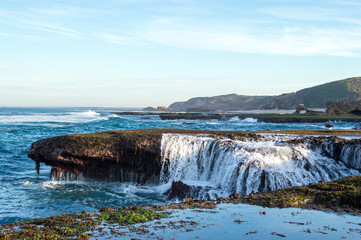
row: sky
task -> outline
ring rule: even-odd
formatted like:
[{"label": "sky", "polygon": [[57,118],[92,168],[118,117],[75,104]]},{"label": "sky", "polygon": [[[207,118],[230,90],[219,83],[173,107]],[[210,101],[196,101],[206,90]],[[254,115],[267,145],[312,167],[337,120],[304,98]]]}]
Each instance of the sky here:
[{"label": "sky", "polygon": [[361,75],[361,1],[351,0],[140,0],[51,0],[0,0],[0,106],[66,106],[129,107],[166,106],[177,101],[184,101],[193,97],[214,96],[235,93],[243,95],[278,95],[333,81]]}]

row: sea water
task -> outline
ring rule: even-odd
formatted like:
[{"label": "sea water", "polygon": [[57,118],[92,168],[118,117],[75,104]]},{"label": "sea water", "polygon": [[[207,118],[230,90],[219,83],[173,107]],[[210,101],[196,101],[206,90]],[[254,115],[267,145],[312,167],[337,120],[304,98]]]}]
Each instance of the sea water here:
[{"label": "sea water", "polygon": [[[325,123],[290,123],[286,124],[266,123],[259,123],[253,119],[241,120],[237,118],[225,121],[210,120],[206,121],[190,120],[162,120],[156,115],[143,116],[139,115],[131,116],[118,116],[111,112],[125,110],[123,109],[73,108],[0,108],[0,224],[34,218],[45,217],[62,213],[71,213],[83,211],[96,211],[105,206],[117,208],[130,205],[145,205],[167,203],[166,198],[161,194],[166,190],[159,186],[141,186],[130,183],[120,183],[85,180],[73,182],[59,181],[52,180],[50,176],[50,166],[41,165],[39,176],[37,175],[34,162],[26,156],[32,143],[40,139],[52,137],[59,135],[78,133],[88,133],[112,130],[119,130],[149,128],[179,128],[209,130],[234,130],[241,131],[275,129],[326,129]],[[357,123],[331,122],[335,129],[352,129]]]}]

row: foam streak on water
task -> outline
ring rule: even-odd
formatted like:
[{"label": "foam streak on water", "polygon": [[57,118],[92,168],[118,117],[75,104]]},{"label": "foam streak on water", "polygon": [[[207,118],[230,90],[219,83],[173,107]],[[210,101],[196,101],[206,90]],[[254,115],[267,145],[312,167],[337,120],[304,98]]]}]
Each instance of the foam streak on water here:
[{"label": "foam streak on water", "polygon": [[162,165],[161,180],[166,183],[180,180],[187,183],[190,181],[194,182],[201,181],[202,183],[207,182],[212,191],[217,193],[217,196],[226,196],[235,192],[248,194],[252,192],[275,190],[285,188],[292,186],[298,186],[321,181],[329,181],[355,174],[359,174],[358,170],[353,170],[346,167],[344,163],[340,162],[328,157],[323,156],[320,151],[314,151],[306,144],[289,144],[272,139],[256,141],[245,141],[233,140],[226,138],[222,139],[218,139],[208,136],[192,136],[176,134],[163,134],[161,146],[162,150]]}]

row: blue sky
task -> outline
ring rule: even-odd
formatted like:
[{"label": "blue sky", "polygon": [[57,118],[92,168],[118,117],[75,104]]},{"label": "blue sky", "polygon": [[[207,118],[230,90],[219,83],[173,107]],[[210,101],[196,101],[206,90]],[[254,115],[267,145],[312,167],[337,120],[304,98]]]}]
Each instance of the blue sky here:
[{"label": "blue sky", "polygon": [[164,105],[198,96],[212,96],[233,93],[245,95],[274,95],[290,92],[335,80],[361,75],[361,2],[353,0],[240,0],[236,1],[228,0],[104,0],[100,1],[84,0],[55,0],[51,1],[33,0],[0,0],[0,106],[67,106],[140,107]]}]

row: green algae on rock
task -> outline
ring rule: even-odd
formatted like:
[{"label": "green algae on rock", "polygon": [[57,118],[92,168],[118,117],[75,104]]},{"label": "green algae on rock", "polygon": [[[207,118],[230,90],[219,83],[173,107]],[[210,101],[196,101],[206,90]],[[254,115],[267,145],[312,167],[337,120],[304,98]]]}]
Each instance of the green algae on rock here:
[{"label": "green algae on rock", "polygon": [[156,219],[160,219],[166,217],[164,214],[156,212],[152,210],[134,206],[130,208],[122,209],[103,208],[99,213],[88,213],[84,211],[80,213],[70,214],[63,214],[46,218],[17,222],[0,226],[0,239],[8,240],[17,239],[89,239],[100,224],[104,226],[108,224],[114,224],[127,225],[131,224],[142,223]]},{"label": "green algae on rock", "polygon": [[321,182],[304,186],[295,187],[268,192],[258,193],[247,195],[239,199],[239,202],[267,207],[277,207],[281,208],[290,207],[316,209],[327,209],[339,212],[346,212],[361,215],[361,174],[352,176],[329,182]]}]

